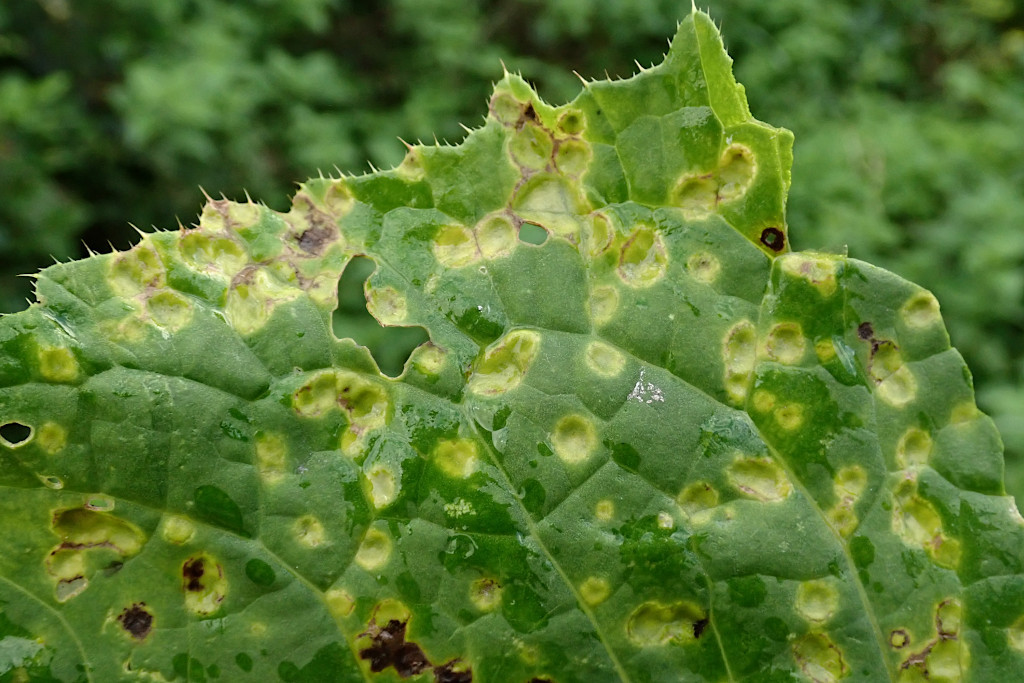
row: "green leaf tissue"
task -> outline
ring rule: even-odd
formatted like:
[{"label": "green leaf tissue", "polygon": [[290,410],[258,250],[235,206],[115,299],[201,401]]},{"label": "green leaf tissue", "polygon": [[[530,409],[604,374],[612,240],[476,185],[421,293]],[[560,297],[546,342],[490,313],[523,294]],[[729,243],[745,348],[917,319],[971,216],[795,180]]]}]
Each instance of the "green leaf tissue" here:
[{"label": "green leaf tissue", "polygon": [[[399,167],[364,175],[313,179],[300,186],[286,214],[253,202],[208,201],[196,227],[145,234],[132,249],[51,266],[36,276],[37,303],[0,321],[0,681],[323,681],[556,683],[618,681],[980,681],[1016,681],[1024,670],[1024,521],[1004,491],[1002,446],[992,422],[975,407],[971,375],[949,341],[934,295],[890,273],[839,254],[792,250],[785,217],[793,134],[754,120],[711,18],[695,10],[681,25],[663,62],[624,80],[586,82],[572,103],[551,107],[519,77],[508,73],[496,86],[483,124],[458,145],[412,145]],[[368,310],[385,327],[421,327],[428,335],[395,378],[381,372],[369,350],[331,327],[341,274],[356,256],[376,264],[364,287]]]}]

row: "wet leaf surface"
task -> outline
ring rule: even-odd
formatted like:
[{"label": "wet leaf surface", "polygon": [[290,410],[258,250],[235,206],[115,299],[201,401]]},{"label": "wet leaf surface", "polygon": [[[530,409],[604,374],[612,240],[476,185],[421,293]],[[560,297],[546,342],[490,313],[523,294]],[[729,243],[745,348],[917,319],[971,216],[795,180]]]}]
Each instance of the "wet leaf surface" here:
[{"label": "wet leaf surface", "polygon": [[[514,74],[497,83],[486,123],[458,146],[412,146],[399,168],[363,176],[310,180],[284,215],[255,204],[209,200],[197,228],[147,234],[133,250],[50,267],[37,278],[37,304],[0,322],[0,675],[17,680],[433,680],[437,681],[1010,680],[1024,667],[1024,522],[1003,489],[1001,444],[991,421],[976,410],[970,374],[949,342],[934,296],[894,275],[841,255],[791,251],[784,212],[792,150],[792,134],[753,120],[711,19],[696,12],[682,24],[664,63],[622,81],[588,83],[574,102],[552,108]],[[339,278],[356,256],[376,264],[366,283],[367,307],[382,325],[428,331],[397,379],[380,372],[371,354],[331,325]]]}]

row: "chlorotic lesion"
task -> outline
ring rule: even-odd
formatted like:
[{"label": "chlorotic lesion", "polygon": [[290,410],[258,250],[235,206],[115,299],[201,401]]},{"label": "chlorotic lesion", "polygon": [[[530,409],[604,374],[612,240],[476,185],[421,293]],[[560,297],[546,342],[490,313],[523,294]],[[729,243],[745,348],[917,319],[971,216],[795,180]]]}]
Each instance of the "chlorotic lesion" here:
[{"label": "chlorotic lesion", "polygon": [[432,249],[435,257],[440,264],[449,268],[462,268],[472,264],[479,260],[482,256],[473,232],[463,225],[454,224],[440,226],[434,237],[432,244]]},{"label": "chlorotic lesion", "polygon": [[518,329],[510,332],[492,344],[477,362],[467,384],[467,388],[470,393],[485,396],[494,396],[502,394],[519,386],[536,357],[541,346],[541,336],[536,330]]},{"label": "chlorotic lesion", "polygon": [[636,228],[623,244],[620,251],[619,263],[617,272],[620,278],[626,285],[636,288],[644,288],[652,286],[666,275],[668,263],[668,253],[660,233],[652,227],[641,226]]},{"label": "chlorotic lesion", "polygon": [[52,529],[61,541],[48,555],[45,561],[46,571],[55,582],[55,596],[58,602],[65,602],[78,595],[88,587],[90,579],[95,572],[113,566],[120,566],[140,551],[147,537],[139,527],[109,512],[90,509],[86,507],[56,510],[52,519]]},{"label": "chlorotic lesion", "polygon": [[719,277],[722,268],[720,260],[712,253],[705,251],[699,251],[689,256],[686,262],[686,269],[690,276],[699,282],[710,285],[714,283]]},{"label": "chlorotic lesion", "polygon": [[748,320],[744,319],[734,324],[726,333],[722,341],[723,381],[727,397],[733,405],[742,405],[746,400],[756,359],[756,346],[757,338],[755,325]]},{"label": "chlorotic lesion", "polygon": [[635,644],[642,647],[675,644],[683,645],[694,642],[701,636],[708,622],[707,612],[697,604],[689,601],[680,601],[667,604],[655,601],[648,601],[638,606],[627,619],[625,628],[628,638]]},{"label": "chlorotic lesion", "polygon": [[935,296],[927,290],[922,290],[909,297],[900,309],[900,315],[904,323],[910,328],[919,329],[941,324],[942,320],[939,304]]},{"label": "chlorotic lesion", "polygon": [[355,600],[349,591],[342,588],[334,587],[326,591],[324,595],[324,600],[332,616],[338,619],[347,617],[353,613],[355,606]]},{"label": "chlorotic lesion", "polygon": [[593,324],[599,327],[605,325],[613,319],[618,308],[620,299],[618,291],[614,286],[606,285],[600,285],[593,288],[588,299],[588,310]]},{"label": "chlorotic lesion", "polygon": [[488,577],[484,577],[473,581],[470,585],[470,599],[476,608],[482,612],[491,612],[500,607],[502,603],[503,589],[496,579]]},{"label": "chlorotic lesion", "polygon": [[50,346],[42,345],[37,348],[38,371],[42,378],[47,381],[57,383],[72,383],[79,379],[81,370],[77,357],[72,349],[64,346]]},{"label": "chlorotic lesion", "polygon": [[511,255],[515,250],[518,243],[516,227],[508,216],[503,212],[489,215],[480,221],[474,229],[476,242],[480,252],[484,259],[491,261]]},{"label": "chlorotic lesion", "polygon": [[764,355],[769,359],[785,365],[797,365],[803,361],[806,351],[806,341],[801,326],[795,322],[785,322],[774,325],[768,332],[763,344]]},{"label": "chlorotic lesion", "polygon": [[906,430],[898,442],[895,453],[896,457],[896,462],[900,469],[904,469],[928,465],[933,446],[933,442],[929,432],[917,427],[911,427]]},{"label": "chlorotic lesion", "polygon": [[464,479],[469,477],[477,471],[481,464],[478,445],[475,440],[464,438],[439,441],[432,451],[431,459],[438,468],[448,476],[459,479]]},{"label": "chlorotic lesion", "polygon": [[826,579],[817,579],[801,582],[797,589],[796,594],[795,606],[798,613],[809,622],[817,624],[823,624],[832,620],[839,606],[839,593],[832,580]]},{"label": "chlorotic lesion", "polygon": [[856,514],[856,505],[867,486],[867,475],[864,469],[858,465],[843,467],[835,476],[833,486],[836,503],[826,511],[826,519],[835,531],[843,538],[849,538],[859,525],[859,520]]},{"label": "chlorotic lesion", "polygon": [[328,539],[324,524],[314,515],[308,514],[300,517],[292,524],[292,534],[295,541],[299,544],[309,549],[315,549],[327,543]]},{"label": "chlorotic lesion", "polygon": [[49,455],[53,455],[64,449],[67,445],[68,433],[65,427],[55,422],[48,421],[40,425],[36,437],[37,444]]},{"label": "chlorotic lesion", "polygon": [[277,484],[283,479],[287,469],[287,458],[288,450],[284,438],[278,434],[270,432],[261,432],[255,436],[255,464],[262,480],[267,484]]},{"label": "chlorotic lesion", "polygon": [[895,533],[909,546],[924,549],[936,565],[955,570],[959,564],[961,553],[961,545],[959,541],[945,533],[940,515],[931,502],[922,497],[918,492],[916,479],[910,477],[905,477],[899,481],[893,493],[892,526]]},{"label": "chlorotic lesion", "polygon": [[744,197],[752,183],[757,171],[756,160],[750,148],[738,143],[733,143],[725,149],[715,169],[705,172],[689,172],[680,177],[672,191],[670,200],[672,205],[680,207],[689,218],[702,218],[715,211],[723,204],[736,201]]},{"label": "chlorotic lesion", "polygon": [[166,268],[160,255],[148,239],[144,240],[130,250],[113,255],[108,262],[107,281],[113,293],[125,299],[134,297],[150,289],[163,287],[166,282]]},{"label": "chlorotic lesion", "polygon": [[357,550],[354,560],[357,565],[366,571],[374,571],[384,566],[391,557],[393,545],[390,535],[380,528],[380,524],[370,527],[365,534]]},{"label": "chlorotic lesion", "polygon": [[684,514],[689,518],[693,518],[699,514],[715,508],[719,503],[719,495],[717,490],[709,483],[705,481],[695,481],[684,487],[677,497],[677,503]]},{"label": "chlorotic lesion", "polygon": [[182,588],[186,610],[198,616],[204,617],[213,615],[220,610],[226,598],[229,584],[222,565],[213,556],[206,552],[202,552],[187,558],[181,566]]},{"label": "chlorotic lesion", "polygon": [[784,500],[792,494],[793,486],[784,470],[771,457],[752,457],[738,455],[727,468],[726,472],[731,485],[744,495],[763,502],[776,502]]},{"label": "chlorotic lesion", "polygon": [[[969,667],[970,651],[968,644],[962,637],[962,605],[958,598],[947,598],[940,601],[935,607],[934,636],[921,646],[909,652],[900,664],[898,682],[909,683],[920,681],[963,681],[963,672]],[[909,635],[901,650],[910,644]]]},{"label": "chlorotic lesion", "polygon": [[598,441],[596,429],[590,418],[577,414],[570,414],[560,418],[550,436],[551,444],[556,455],[568,464],[577,464],[586,460],[594,452]]},{"label": "chlorotic lesion", "polygon": [[589,370],[602,377],[610,378],[618,376],[625,366],[626,358],[622,353],[612,346],[604,342],[595,340],[587,344],[584,353],[585,362]]},{"label": "chlorotic lesion", "polygon": [[302,418],[321,418],[331,410],[339,409],[345,413],[349,424],[340,439],[340,448],[347,455],[355,457],[361,454],[368,434],[381,428],[387,423],[390,402],[387,390],[378,382],[346,369],[338,368],[316,372],[292,394],[292,408]]},{"label": "chlorotic lesion", "polygon": [[400,485],[395,473],[390,467],[383,465],[376,465],[367,472],[366,476],[369,487],[369,498],[375,509],[382,509],[392,504],[397,498],[400,491]]},{"label": "chlorotic lesion", "polygon": [[835,683],[848,674],[849,668],[840,649],[827,634],[819,632],[811,632],[793,641],[792,649],[794,657],[803,672],[809,679],[818,683]]},{"label": "chlorotic lesion", "polygon": [[804,252],[800,253],[790,253],[780,257],[779,261],[783,272],[787,275],[804,281],[816,289],[823,299],[830,297],[838,290],[838,277],[842,257],[835,255]]},{"label": "chlorotic lesion", "polygon": [[595,606],[607,600],[611,593],[611,588],[610,584],[606,578],[597,576],[590,576],[583,581],[579,587],[579,593],[584,602],[591,606]]},{"label": "chlorotic lesion", "polygon": [[187,297],[171,289],[163,289],[145,297],[146,312],[151,320],[161,327],[171,332],[179,331],[188,325],[193,317],[193,306]]}]

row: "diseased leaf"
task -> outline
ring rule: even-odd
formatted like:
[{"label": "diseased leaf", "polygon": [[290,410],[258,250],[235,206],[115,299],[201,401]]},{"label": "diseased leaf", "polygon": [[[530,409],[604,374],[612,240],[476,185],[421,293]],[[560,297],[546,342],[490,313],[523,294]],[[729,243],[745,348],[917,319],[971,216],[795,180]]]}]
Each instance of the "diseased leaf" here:
[{"label": "diseased leaf", "polygon": [[[433,680],[437,681],[1010,680],[1024,667],[1024,522],[1003,490],[1001,444],[992,423],[975,408],[970,374],[949,342],[933,295],[891,274],[841,255],[791,251],[784,214],[793,136],[752,119],[715,27],[696,11],[681,27],[664,62],[625,81],[587,83],[576,101],[551,108],[514,74],[497,84],[485,124],[458,146],[413,146],[396,170],[304,183],[286,215],[252,203],[209,200],[197,228],[149,234],[132,250],[49,267],[37,277],[38,305],[0,320],[0,676],[18,680]],[[357,254],[377,263],[366,289],[368,310],[385,326],[424,327],[429,334],[397,379],[381,374],[368,350],[331,333],[339,277]]]}]

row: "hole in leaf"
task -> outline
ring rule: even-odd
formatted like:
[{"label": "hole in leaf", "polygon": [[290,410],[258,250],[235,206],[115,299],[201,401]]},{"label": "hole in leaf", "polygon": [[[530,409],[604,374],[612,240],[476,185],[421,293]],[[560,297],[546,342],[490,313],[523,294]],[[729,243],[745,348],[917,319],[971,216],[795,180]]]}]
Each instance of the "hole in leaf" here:
[{"label": "hole in leaf", "polygon": [[383,327],[368,311],[363,285],[375,269],[375,262],[368,257],[356,256],[347,265],[340,280],[338,290],[338,306],[334,313],[332,325],[334,334],[339,338],[349,338],[368,349],[383,373],[392,377],[400,375],[412,351],[421,344],[429,340],[427,332],[421,327]]},{"label": "hole in leaf", "polygon": [[770,227],[763,230],[761,234],[760,240],[765,246],[774,251],[781,251],[785,245],[785,234],[779,229],[774,227]]},{"label": "hole in leaf", "polygon": [[12,448],[22,445],[30,440],[33,435],[33,428],[19,422],[13,421],[0,425],[0,440],[5,445]]},{"label": "hole in leaf", "polygon": [[535,245],[542,245],[547,241],[548,233],[546,229],[541,226],[529,222],[525,222],[520,226],[519,233],[519,240],[524,243]]}]

